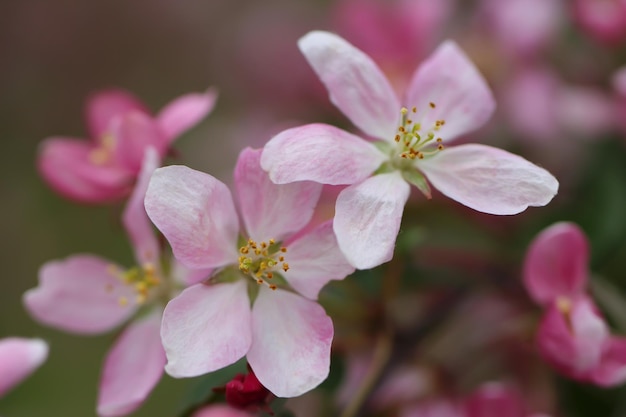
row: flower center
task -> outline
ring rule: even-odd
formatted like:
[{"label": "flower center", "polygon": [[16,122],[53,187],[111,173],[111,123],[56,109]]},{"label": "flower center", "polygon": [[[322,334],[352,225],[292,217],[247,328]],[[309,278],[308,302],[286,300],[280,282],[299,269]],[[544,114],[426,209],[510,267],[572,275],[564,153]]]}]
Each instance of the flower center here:
[{"label": "flower center", "polygon": [[[445,120],[436,120],[433,126],[429,127],[424,127],[420,122],[416,122],[413,118],[417,117],[417,108],[413,106],[410,112],[405,106],[401,110],[401,123],[394,138],[395,142],[398,144],[396,151],[398,156],[403,159],[416,160],[431,156],[444,149],[442,142],[442,138],[438,136],[438,132],[445,124]],[[429,105],[430,110],[435,109],[437,104],[431,102]]]},{"label": "flower center", "polygon": [[109,133],[105,133],[101,138],[99,145],[95,149],[91,150],[88,157],[91,163],[95,165],[101,166],[105,164],[111,160],[115,146],[115,140],[114,136]]},{"label": "flower center", "polygon": [[[153,263],[146,263],[140,267],[134,267],[124,271],[120,270],[115,266],[110,266],[110,273],[127,285],[132,287],[135,293],[135,304],[143,304],[147,301],[150,290],[158,286],[161,282]],[[126,296],[119,296],[119,304],[123,306],[127,305],[129,301]],[[113,287],[108,287],[107,291],[112,291]]]},{"label": "flower center", "polygon": [[286,273],[289,269],[289,265],[285,260],[284,255],[287,251],[287,247],[277,245],[274,239],[271,239],[267,242],[263,241],[258,243],[252,239],[249,239],[246,246],[242,246],[239,250],[240,254],[239,259],[239,267],[240,271],[254,279],[260,285],[267,285],[271,290],[276,290],[277,286],[270,281],[274,278],[274,273],[279,269]]},{"label": "flower center", "polygon": [[565,320],[566,325],[570,333],[574,333],[572,322],[572,317],[571,317],[573,306],[572,301],[568,297],[560,296],[556,299],[556,308],[560,311],[563,316]]}]

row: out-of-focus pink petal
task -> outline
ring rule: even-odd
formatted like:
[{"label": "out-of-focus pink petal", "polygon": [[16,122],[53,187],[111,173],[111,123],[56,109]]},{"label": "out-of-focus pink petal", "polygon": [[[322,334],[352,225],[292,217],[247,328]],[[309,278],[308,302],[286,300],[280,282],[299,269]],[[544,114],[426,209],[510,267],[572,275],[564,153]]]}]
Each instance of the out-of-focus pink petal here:
[{"label": "out-of-focus pink petal", "polygon": [[211,285],[197,284],[184,290],[180,295],[169,302],[164,312],[161,333],[162,340],[167,356],[168,362],[165,369],[173,377],[191,377],[214,371],[234,363],[248,352],[252,339],[250,327],[250,305],[245,281],[241,280],[234,283],[226,283]]},{"label": "out-of-focus pink petal", "polygon": [[26,292],[23,297],[24,304],[33,317],[41,323],[75,333],[93,334],[107,331],[121,324],[135,312],[136,306],[132,303],[121,303],[120,299],[133,300],[134,294],[131,288],[127,286],[115,275],[123,269],[109,261],[92,255],[75,255],[64,260],[48,262],[39,269],[39,286]]},{"label": "out-of-focus pink petal", "polygon": [[0,339],[0,398],[35,371],[46,359],[48,354],[48,346],[46,342],[40,339],[29,339],[23,338],[11,337],[9,338]]},{"label": "out-of-focus pink petal", "polygon": [[593,137],[610,131],[614,126],[616,121],[616,117],[613,99],[598,88],[581,86],[563,86],[557,94],[555,104],[556,121],[570,135]]},{"label": "out-of-focus pink petal", "polygon": [[507,215],[520,213],[530,206],[545,206],[558,192],[558,182],[548,171],[533,164],[521,157],[497,148],[476,144],[468,144],[448,148],[429,159],[419,160],[418,165],[435,188],[447,196],[475,210],[490,214]]},{"label": "out-of-focus pink petal", "polygon": [[105,360],[100,383],[97,411],[100,416],[109,417],[124,416],[134,411],[143,403],[162,376],[166,360],[160,337],[161,311],[152,313],[148,316],[131,323],[116,341]]},{"label": "out-of-focus pink petal", "polygon": [[332,221],[328,221],[306,234],[301,236],[288,244],[288,251],[285,256],[289,263],[290,269],[283,275],[291,286],[306,297],[316,299],[322,287],[332,280],[340,280],[354,272],[354,268],[349,263],[339,248],[333,229]]},{"label": "out-of-focus pink petal", "polygon": [[458,405],[451,400],[445,399],[440,399],[438,400],[430,400],[404,408],[400,414],[400,417],[466,417]]},{"label": "out-of-focus pink petal", "polygon": [[226,405],[220,404],[215,404],[204,408],[194,413],[192,417],[253,417],[250,413],[240,410],[231,407]]},{"label": "out-of-focus pink petal", "polygon": [[388,80],[371,58],[340,37],[329,32],[313,31],[301,38],[298,43],[300,49],[329,92],[331,101],[358,127],[364,132],[374,137],[388,141],[392,140],[400,119],[400,103]]},{"label": "out-of-focus pink petal", "polygon": [[249,236],[257,241],[266,241],[271,238],[279,241],[288,235],[296,232],[303,228],[311,219],[322,189],[322,185],[314,182],[301,182],[279,185],[272,182],[265,171],[260,167],[261,151],[247,148],[240,153],[235,169],[234,178],[243,221]]},{"label": "out-of-focus pink petal", "polygon": [[399,172],[376,175],[358,184],[348,187],[339,194],[336,204],[336,211],[333,227],[340,247],[350,264],[359,269],[367,269],[375,267],[390,260],[393,256],[396,238],[398,233],[404,208],[410,192],[410,186],[403,179]]},{"label": "out-of-focus pink petal", "polygon": [[[409,108],[416,106],[418,115],[412,117],[415,122],[419,122],[424,129],[434,127],[437,120],[446,120],[444,124],[437,133],[445,142],[478,129],[488,121],[495,109],[495,101],[485,80],[462,50],[453,41],[446,41],[425,61],[418,68],[412,78],[407,94],[405,105]],[[435,105],[433,109],[431,103]]]},{"label": "out-of-focus pink petal", "polygon": [[526,417],[526,407],[519,391],[510,386],[497,382],[493,382],[484,384],[467,398],[464,405],[466,417]]},{"label": "out-of-focus pink petal", "polygon": [[363,180],[372,174],[386,158],[374,145],[360,138],[345,131],[329,125],[321,124],[310,124],[286,130],[273,137],[265,146],[261,158],[261,167],[268,172],[272,181],[278,184],[288,183],[298,181],[312,181],[331,185],[352,184]]},{"label": "out-of-focus pink petal", "polygon": [[141,171],[132,194],[122,215],[122,222],[132,242],[136,260],[141,265],[148,263],[156,265],[159,259],[160,250],[153,226],[146,213],[144,205],[144,201],[149,182],[153,173],[158,167],[160,163],[159,156],[155,149],[150,147],[146,150]]},{"label": "out-of-focus pink petal", "polygon": [[198,123],[213,110],[217,97],[217,91],[212,88],[203,93],[193,93],[184,95],[174,100],[163,108],[156,117],[157,122],[166,138],[167,143],[170,144],[180,135]]},{"label": "out-of-focus pink petal", "polygon": [[591,379],[595,384],[606,387],[620,385],[626,381],[626,338],[613,336],[609,340],[598,367],[592,372]]},{"label": "out-of-focus pink petal", "polygon": [[589,255],[589,249],[588,242],[584,233],[578,226],[572,223],[561,222],[553,225],[544,230],[531,242],[525,258],[523,278],[526,289],[534,300],[541,304],[548,304],[560,296],[575,297],[583,293],[587,282]]},{"label": "out-of-focus pink petal", "polygon": [[169,166],[155,170],[146,193],[145,206],[148,216],[165,236],[169,242],[176,258],[188,267],[194,269],[205,269],[223,266],[236,260],[238,255],[236,244],[238,231],[238,220],[231,194],[225,185],[210,175],[182,166]]},{"label": "out-of-focus pink petal", "polygon": [[609,332],[605,323],[595,310],[591,301],[583,298],[565,301],[570,304],[565,307],[565,311],[558,303],[554,303],[547,311],[539,326],[537,337],[537,342],[541,356],[558,370],[567,376],[578,379],[586,380],[591,372],[599,365],[602,354],[609,337]]},{"label": "out-of-focus pink petal", "polygon": [[318,303],[280,289],[273,291],[265,287],[261,287],[252,311],[252,343],[247,358],[259,381],[269,390],[278,397],[296,397],[316,387],[328,377],[330,362],[330,351],[333,334],[333,326],[330,318]]},{"label": "out-of-focus pink petal", "polygon": [[573,0],[573,12],[574,16],[580,25],[592,36],[598,40],[610,44],[618,43],[626,38],[626,1],[622,0],[606,0],[602,1],[594,0]]},{"label": "out-of-focus pink petal", "polygon": [[112,135],[117,138],[115,150],[115,157],[118,164],[135,173],[140,171],[146,149],[152,147],[156,150],[159,155],[164,155],[166,151],[167,145],[164,135],[157,123],[150,117],[139,112],[133,112],[123,115],[114,125]]},{"label": "out-of-focus pink petal", "polygon": [[622,96],[626,97],[626,66],[623,66],[615,72],[612,79],[612,83],[615,90]]},{"label": "out-of-focus pink petal", "polygon": [[68,198],[79,202],[90,203],[101,203],[118,199],[129,193],[132,180],[131,172],[110,163],[100,164],[92,162],[92,153],[95,149],[94,146],[85,141],[59,137],[53,137],[45,140],[40,147],[37,163],[38,169],[42,177],[55,191]]},{"label": "out-of-focus pink petal", "polygon": [[147,115],[149,113],[143,104],[134,96],[128,92],[121,90],[114,89],[99,92],[92,95],[88,100],[86,106],[86,115],[87,123],[90,135],[93,139],[97,140],[106,133],[109,133],[110,124],[114,119],[130,112],[140,112]]}]

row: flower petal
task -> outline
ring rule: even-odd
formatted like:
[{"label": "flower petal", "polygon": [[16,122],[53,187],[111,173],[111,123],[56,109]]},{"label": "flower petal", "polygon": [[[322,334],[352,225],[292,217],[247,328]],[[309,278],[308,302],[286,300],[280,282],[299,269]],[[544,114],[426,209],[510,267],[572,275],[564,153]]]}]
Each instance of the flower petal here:
[{"label": "flower petal", "polygon": [[154,231],[153,226],[146,213],[144,205],[144,201],[149,182],[153,173],[158,167],[160,163],[159,156],[154,148],[148,148],[145,153],[143,165],[133,192],[122,215],[122,222],[132,242],[136,260],[141,265],[148,263],[155,265],[158,263],[160,254],[159,245]]},{"label": "flower petal", "polygon": [[288,183],[298,181],[312,181],[331,185],[352,184],[361,181],[371,175],[387,157],[373,145],[362,139],[343,130],[324,124],[311,124],[286,130],[273,137],[265,146],[261,158],[261,167],[268,172],[272,181],[278,184]]},{"label": "flower petal", "polygon": [[162,376],[166,360],[160,338],[161,315],[160,310],[130,324],[116,341],[106,357],[100,382],[98,405],[97,409],[99,415],[105,417],[124,416],[136,410],[147,398]]},{"label": "flower petal", "polygon": [[0,339],[0,376],[0,398],[35,371],[46,359],[48,355],[48,346],[46,342],[40,339],[30,339],[11,337],[9,338]]},{"label": "flower petal", "polygon": [[246,288],[246,282],[242,280],[234,283],[209,285],[199,284],[189,287],[177,297],[170,301],[164,311],[161,334],[168,361],[166,368],[167,373],[174,377],[191,377],[214,371],[234,363],[248,352],[251,342],[250,322],[251,318],[249,300]]},{"label": "flower petal", "polygon": [[598,385],[605,387],[620,385],[626,381],[626,338],[613,336],[609,340],[607,348],[603,354],[599,366],[593,371],[591,380]]},{"label": "flower petal", "polygon": [[114,89],[112,90],[107,90],[96,93],[89,98],[86,105],[86,115],[88,127],[91,137],[97,140],[103,135],[107,133],[110,127],[110,123],[116,118],[130,112],[137,111],[145,114],[149,113],[143,104],[134,96],[128,92],[121,90]]},{"label": "flower petal", "polygon": [[[488,121],[495,109],[495,101],[486,82],[470,60],[454,42],[446,41],[425,61],[418,68],[414,74],[407,92],[406,104],[409,108],[415,106],[417,110],[417,117],[412,117],[425,128],[432,128],[437,120],[445,119],[445,125],[441,127],[438,133],[445,141],[449,141],[457,137],[471,132],[479,128]],[[436,107],[432,109],[430,103],[434,103]]]},{"label": "flower petal", "polygon": [[167,145],[164,135],[157,123],[150,117],[139,112],[130,112],[119,118],[117,122],[113,124],[112,130],[112,134],[117,140],[114,152],[117,163],[134,173],[138,173],[140,171],[146,149],[152,146],[160,156],[166,153]]},{"label": "flower petal", "polygon": [[336,212],[333,225],[339,246],[350,263],[358,269],[367,269],[372,268],[388,261],[393,257],[395,242],[400,226],[403,211],[410,192],[410,187],[398,172],[373,176],[359,184],[348,187],[339,194],[336,204]]},{"label": "flower petal", "polygon": [[210,89],[203,93],[193,93],[184,95],[174,100],[164,107],[155,118],[165,136],[169,145],[179,136],[198,123],[213,110],[217,97],[217,91],[214,89]]},{"label": "flower petal", "polygon": [[238,255],[236,244],[238,231],[238,219],[230,192],[225,185],[210,175],[182,166],[169,166],[155,170],[146,193],[145,206],[148,216],[168,240],[176,258],[189,268],[198,269],[219,267],[235,261]]},{"label": "flower petal", "polygon": [[269,390],[278,397],[293,397],[298,396],[316,387],[328,377],[330,362],[330,351],[333,334],[332,320],[318,303],[280,289],[272,291],[262,286],[253,307],[252,320],[252,343],[247,358],[259,381]]},{"label": "flower petal", "polygon": [[300,49],[329,92],[331,101],[359,128],[364,132],[374,137],[385,140],[392,140],[400,119],[400,103],[388,80],[371,58],[342,38],[329,32],[313,31],[301,38],[298,43]]},{"label": "flower petal", "polygon": [[45,140],[40,146],[37,164],[41,176],[56,192],[72,200],[85,203],[101,203],[116,200],[124,196],[129,192],[132,179],[131,173],[125,169],[112,164],[97,164],[92,162],[92,153],[96,148],[86,141],[59,137],[53,137]]},{"label": "flower petal", "polygon": [[271,238],[280,241],[289,234],[299,231],[310,221],[322,189],[322,184],[310,182],[300,182],[288,184],[278,185],[271,182],[266,172],[262,170],[260,165],[261,151],[247,148],[240,153],[235,169],[234,177],[241,210],[242,218],[249,236],[258,241],[266,241]]},{"label": "flower petal", "polygon": [[89,334],[105,332],[121,324],[135,312],[136,307],[133,303],[121,304],[120,299],[132,300],[134,294],[129,286],[124,285],[116,275],[116,271],[121,271],[121,268],[107,260],[91,255],[75,255],[64,260],[48,262],[39,269],[39,286],[26,292],[23,297],[24,304],[33,317],[41,323],[71,332]]},{"label": "flower petal", "polygon": [[608,329],[605,323],[595,310],[592,302],[584,298],[569,301],[565,311],[556,303],[549,307],[539,326],[537,340],[539,351],[544,359],[566,376],[586,381],[588,375],[599,365],[604,347],[609,337]]},{"label": "flower petal", "polygon": [[523,279],[527,290],[535,301],[541,304],[547,304],[561,296],[574,297],[583,293],[587,282],[589,255],[589,246],[584,232],[574,223],[561,222],[553,225],[544,230],[534,239],[530,245],[525,258]]},{"label": "flower petal", "polygon": [[422,170],[434,187],[447,196],[475,210],[489,214],[508,215],[520,213],[530,206],[543,206],[550,202],[558,191],[558,181],[547,171],[518,156],[496,148],[475,144],[470,144],[447,148],[433,157],[419,161],[418,168]]},{"label": "flower petal", "polygon": [[349,263],[339,248],[333,229],[332,221],[328,221],[293,241],[287,244],[288,250],[286,256],[290,267],[284,276],[291,286],[307,298],[316,299],[322,287],[332,280],[340,280],[353,273],[355,269]]}]

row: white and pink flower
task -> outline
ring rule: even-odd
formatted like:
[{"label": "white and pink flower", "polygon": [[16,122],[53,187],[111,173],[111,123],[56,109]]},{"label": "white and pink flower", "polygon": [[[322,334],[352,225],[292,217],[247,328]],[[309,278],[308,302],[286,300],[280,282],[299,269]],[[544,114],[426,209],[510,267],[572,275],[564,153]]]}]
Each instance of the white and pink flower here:
[{"label": "white and pink flower", "polygon": [[188,270],[172,261],[167,272],[161,265],[161,251],[151,223],[146,215],[143,202],[151,174],[159,166],[159,157],[154,149],[148,148],[137,184],[123,214],[123,223],[133,245],[137,266],[127,270],[112,261],[90,254],[74,255],[60,261],[47,262],[39,271],[39,286],[25,293],[24,300],[27,309],[35,319],[44,324],[77,334],[100,334],[118,327],[133,317],[107,354],[101,376],[97,409],[100,416],[122,416],[130,413],[140,406],[161,378],[166,360],[160,338],[160,327],[162,312],[166,302],[183,286],[203,278],[209,272]]},{"label": "white and pink flower", "polygon": [[86,118],[91,141],[60,136],[47,138],[42,144],[39,153],[37,165],[44,180],[56,191],[67,198],[83,203],[102,203],[120,199],[130,194],[135,180],[140,171],[145,151],[149,147],[155,148],[161,158],[167,153],[172,143],[183,133],[196,124],[212,110],[218,94],[212,90],[202,93],[187,94],[176,99],[164,107],[156,116],[152,116],[143,104],[130,93],[120,90],[107,90],[93,95],[88,101],[86,107]]},{"label": "white and pink flower", "polygon": [[360,269],[372,268],[391,259],[405,204],[413,183],[430,199],[430,183],[445,195],[473,209],[490,214],[506,215],[519,213],[529,207],[546,205],[557,192],[558,182],[550,173],[520,157],[496,148],[475,144],[468,144],[445,148],[450,141],[478,129],[489,119],[495,108],[495,102],[485,81],[465,55],[453,41],[444,42],[414,73],[405,97],[400,100],[379,68],[368,56],[338,36],[326,32],[314,31],[299,40],[299,47],[329,91],[331,100],[358,128],[379,141],[373,143],[335,127],[323,124],[311,124],[287,130],[272,138],[264,148],[261,163],[274,183],[282,184],[306,180],[335,185],[350,184],[338,197],[333,226],[339,245],[351,264]]},{"label": "white and pink flower", "polygon": [[0,340],[0,398],[2,397],[36,370],[46,359],[48,355],[48,344],[44,341],[40,339],[29,339],[14,337],[9,337]]},{"label": "white and pink flower", "polygon": [[214,371],[231,364],[245,356],[259,381],[275,395],[281,397],[297,396],[314,388],[325,379],[329,371],[330,350],[333,333],[332,321],[315,300],[321,288],[331,280],[342,279],[355,270],[347,262],[339,249],[330,223],[326,222],[313,229],[299,233],[311,219],[322,185],[311,182],[302,182],[285,185],[274,185],[260,166],[261,151],[246,149],[240,154],[235,171],[235,182],[243,227],[239,227],[239,220],[229,188],[213,177],[183,166],[172,166],[159,169],[153,175],[145,200],[147,213],[171,244],[175,257],[188,267],[215,270],[209,281],[189,287],[167,305],[164,313],[161,334],[168,361],[166,371],[174,377],[190,377]]}]

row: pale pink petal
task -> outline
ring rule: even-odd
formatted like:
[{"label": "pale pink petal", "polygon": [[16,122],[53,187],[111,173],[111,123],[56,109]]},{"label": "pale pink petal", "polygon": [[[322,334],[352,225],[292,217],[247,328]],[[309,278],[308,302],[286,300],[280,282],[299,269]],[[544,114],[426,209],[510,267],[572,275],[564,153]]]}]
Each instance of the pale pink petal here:
[{"label": "pale pink petal", "polygon": [[261,158],[261,167],[268,172],[272,181],[278,184],[288,183],[298,181],[312,181],[331,185],[352,184],[363,180],[372,174],[386,158],[374,145],[362,139],[343,130],[324,124],[311,124],[286,130],[273,137],[265,146]]},{"label": "pale pink petal", "polygon": [[[425,61],[418,68],[414,74],[408,90],[405,105],[409,108],[416,106],[418,115],[412,117],[416,122],[420,122],[422,127],[428,129],[434,127],[437,120],[445,120],[445,125],[436,133],[445,141],[450,141],[457,137],[471,132],[481,127],[488,121],[495,109],[495,101],[486,82],[474,65],[458,46],[453,41],[446,41]],[[431,103],[436,107],[432,108]]]},{"label": "pale pink petal", "polygon": [[75,255],[64,260],[47,262],[39,269],[39,286],[26,292],[23,297],[24,304],[33,317],[41,323],[75,333],[93,334],[105,332],[119,325],[130,317],[136,311],[136,306],[131,303],[120,302],[122,299],[133,300],[133,290],[122,282],[118,275],[123,269],[109,261],[92,255]]},{"label": "pale pink petal", "polygon": [[476,144],[469,144],[447,148],[431,158],[420,160],[417,166],[426,176],[433,186],[445,195],[475,210],[489,214],[508,215],[520,213],[530,206],[543,206],[550,202],[558,190],[558,182],[548,171],[533,164],[523,158],[500,149]]},{"label": "pale pink petal", "polygon": [[160,251],[154,228],[145,211],[144,202],[145,196],[150,179],[154,171],[159,167],[160,161],[159,156],[154,148],[148,148],[145,153],[143,165],[134,189],[125,209],[122,216],[122,222],[130,238],[135,253],[135,257],[139,264],[142,265],[149,263],[156,265],[159,260]]},{"label": "pale pink petal", "polygon": [[245,411],[239,410],[223,404],[214,404],[201,409],[193,414],[192,417],[253,417],[253,415]]},{"label": "pale pink petal", "polygon": [[211,276],[213,269],[191,269],[186,267],[179,262],[174,259],[171,266],[171,275],[177,283],[182,283],[185,287],[202,282]]},{"label": "pale pink petal", "polygon": [[453,401],[449,399],[438,399],[436,400],[427,400],[404,408],[399,415],[401,417],[466,417],[458,405]]},{"label": "pale pink petal", "polygon": [[166,368],[167,373],[174,377],[192,377],[217,370],[236,362],[248,352],[252,339],[250,327],[250,305],[245,281],[241,280],[236,282],[211,285],[197,284],[184,290],[179,296],[170,301],[164,311],[161,334],[168,361]]},{"label": "pale pink petal", "polygon": [[599,366],[592,372],[591,380],[596,384],[606,387],[620,385],[626,381],[626,338],[613,336],[608,341],[606,349],[603,354]]},{"label": "pale pink petal", "polygon": [[336,204],[336,212],[333,225],[339,246],[349,262],[358,269],[370,269],[388,261],[392,258],[405,204],[410,193],[410,187],[398,172],[373,176],[361,183],[348,187],[339,194]]},{"label": "pale pink petal", "polygon": [[364,132],[374,137],[385,140],[392,140],[400,118],[400,103],[388,80],[371,58],[340,37],[329,32],[313,31],[301,38],[298,43],[300,49],[329,92],[331,101],[359,128]]},{"label": "pale pink petal", "polygon": [[46,342],[40,339],[29,339],[23,338],[11,337],[9,338],[0,339],[0,398],[35,371],[46,359],[48,355],[48,346]]},{"label": "pale pink petal", "polygon": [[144,105],[134,96],[128,92],[121,90],[114,89],[99,92],[92,95],[88,100],[86,106],[86,115],[88,127],[92,138],[98,140],[104,134],[109,133],[110,123],[116,118],[130,112],[137,111],[145,114],[149,114]]},{"label": "pale pink petal", "polygon": [[99,415],[105,417],[124,416],[134,411],[145,401],[154,387],[159,381],[163,373],[166,360],[160,337],[161,312],[159,311],[131,323],[118,338],[106,357],[101,377],[97,410]]},{"label": "pale pink petal", "polygon": [[171,166],[157,169],[152,176],[146,195],[145,206],[148,216],[165,236],[169,242],[176,258],[188,267],[194,269],[203,269],[223,266],[236,260],[238,255],[237,248],[238,220],[231,194],[225,185],[210,175],[182,166]]},{"label": "pale pink petal", "polygon": [[95,147],[86,141],[59,137],[53,137],[45,140],[40,146],[37,163],[38,169],[44,180],[57,192],[66,197],[79,202],[90,203],[101,203],[116,200],[129,193],[133,175],[125,169],[111,163],[99,164],[93,162],[92,157]]},{"label": "pale pink petal", "polygon": [[560,296],[574,297],[584,292],[587,283],[589,256],[589,246],[584,232],[574,223],[561,222],[555,224],[544,230],[534,239],[530,245],[525,258],[523,277],[525,287],[535,301],[541,304],[548,304]]},{"label": "pale pink petal", "polygon": [[167,145],[164,135],[157,123],[150,117],[139,112],[130,112],[119,118],[117,122],[113,124],[112,130],[112,134],[117,140],[116,146],[114,151],[116,160],[118,164],[135,173],[139,173],[143,161],[145,152],[148,147],[153,147],[161,157],[166,153]]},{"label": "pale pink petal", "polygon": [[296,397],[316,387],[328,376],[330,364],[330,351],[333,334],[333,326],[330,318],[318,303],[280,289],[273,291],[265,287],[261,287],[252,311],[252,343],[247,358],[259,381],[269,390],[278,397]]},{"label": "pale pink petal", "polygon": [[310,182],[299,182],[280,185],[274,184],[260,166],[261,150],[246,148],[240,154],[235,169],[234,178],[242,216],[249,237],[259,241],[266,241],[271,238],[277,241],[283,240],[286,236],[302,229],[310,220],[320,196],[322,188],[321,184]]},{"label": "pale pink petal", "polygon": [[615,90],[622,96],[626,97],[626,66],[623,66],[615,72],[612,79],[612,83]]},{"label": "pale pink petal", "polygon": [[170,144],[180,135],[198,123],[213,110],[217,97],[217,91],[214,89],[210,89],[203,93],[193,93],[184,95],[172,101],[161,110],[157,116],[156,119],[169,144]]},{"label": "pale pink petal", "polygon": [[333,229],[332,221],[328,221],[306,234],[287,244],[288,250],[285,254],[285,258],[291,268],[283,274],[291,286],[307,298],[316,299],[322,287],[332,280],[340,280],[354,272],[354,268],[349,263],[339,248]]}]

